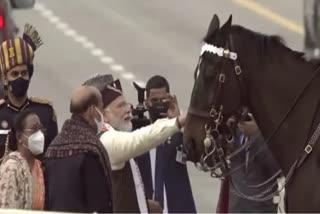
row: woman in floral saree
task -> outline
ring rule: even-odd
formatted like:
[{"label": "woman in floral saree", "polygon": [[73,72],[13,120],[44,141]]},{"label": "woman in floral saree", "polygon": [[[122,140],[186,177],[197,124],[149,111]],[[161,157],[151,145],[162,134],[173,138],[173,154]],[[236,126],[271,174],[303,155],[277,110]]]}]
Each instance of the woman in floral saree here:
[{"label": "woman in floral saree", "polygon": [[8,136],[6,148],[9,146],[16,147],[17,150],[6,156],[2,162],[0,168],[0,208],[21,209],[44,210],[44,204],[45,192],[44,185],[43,172],[41,166],[41,162],[35,158],[35,157],[43,152],[44,144],[44,135],[42,131],[42,126],[39,117],[33,112],[29,110],[24,110],[16,117],[13,128]]}]

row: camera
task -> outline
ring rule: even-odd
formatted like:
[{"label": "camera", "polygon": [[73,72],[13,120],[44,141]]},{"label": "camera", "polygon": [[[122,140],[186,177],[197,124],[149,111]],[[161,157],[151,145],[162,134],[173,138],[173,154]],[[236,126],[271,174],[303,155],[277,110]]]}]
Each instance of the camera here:
[{"label": "camera", "polygon": [[150,120],[144,115],[148,110],[144,103],[145,99],[145,93],[146,89],[139,86],[137,83],[133,82],[133,84],[136,90],[137,90],[138,98],[138,103],[136,107],[134,108],[132,105],[132,113],[133,117],[132,122],[133,126],[133,130],[139,129],[140,128],[151,124]]},{"label": "camera", "polygon": [[138,103],[135,109],[132,105],[132,115],[135,117],[139,118],[143,118],[145,117],[144,114],[147,110],[147,109],[144,103],[145,99],[145,91],[146,89],[141,87],[137,84],[134,81],[133,84],[136,90],[137,90],[138,96]]},{"label": "camera", "polygon": [[169,103],[164,101],[156,101],[158,102],[153,102],[153,104],[151,108],[149,110],[150,112],[156,116],[158,117],[156,118],[162,118],[161,114],[166,114],[169,108]]}]

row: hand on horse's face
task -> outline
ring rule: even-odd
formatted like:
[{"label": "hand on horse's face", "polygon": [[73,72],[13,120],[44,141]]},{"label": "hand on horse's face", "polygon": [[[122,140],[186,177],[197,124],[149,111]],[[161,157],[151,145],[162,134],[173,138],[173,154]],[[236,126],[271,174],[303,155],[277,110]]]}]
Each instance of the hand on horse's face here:
[{"label": "hand on horse's face", "polygon": [[252,115],[250,114],[249,113],[249,117],[252,119],[248,121],[240,121],[238,124],[238,128],[245,134],[243,135],[250,136],[251,136],[255,134],[258,130],[259,129]]}]

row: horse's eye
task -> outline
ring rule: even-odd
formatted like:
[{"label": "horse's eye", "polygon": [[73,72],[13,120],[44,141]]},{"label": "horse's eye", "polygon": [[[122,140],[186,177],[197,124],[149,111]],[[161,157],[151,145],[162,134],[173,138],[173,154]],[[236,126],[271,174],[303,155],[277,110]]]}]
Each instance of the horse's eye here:
[{"label": "horse's eye", "polygon": [[200,57],[200,59],[197,66],[194,77],[195,79],[196,80],[197,80],[200,74],[201,65],[203,64],[201,64],[202,60]]},{"label": "horse's eye", "polygon": [[215,73],[216,66],[214,66],[210,64],[208,64],[204,69],[204,71],[203,69],[205,77],[210,77],[214,75]]},{"label": "horse's eye", "polygon": [[196,72],[196,78],[197,80],[200,74],[200,68],[198,68]]}]

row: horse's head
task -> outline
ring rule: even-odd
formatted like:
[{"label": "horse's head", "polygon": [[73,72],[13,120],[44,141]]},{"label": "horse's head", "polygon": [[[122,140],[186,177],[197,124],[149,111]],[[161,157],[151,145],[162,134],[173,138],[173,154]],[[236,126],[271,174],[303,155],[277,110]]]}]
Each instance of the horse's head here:
[{"label": "horse's head", "polygon": [[[206,36],[203,41],[204,42],[195,72],[195,80],[184,133],[186,147],[188,151],[189,159],[195,162],[202,161],[204,157],[213,150],[219,148],[222,150],[215,155],[221,155],[223,149],[224,156],[227,149],[226,146],[233,136],[230,130],[230,116],[239,115],[239,110],[241,110],[244,102],[243,91],[241,90],[242,80],[241,69],[237,61],[237,54],[232,49],[233,45],[231,33],[232,21],[232,16],[230,16],[227,22],[220,28],[219,19],[215,14],[211,22]],[[219,142],[220,146],[213,145]]]}]

